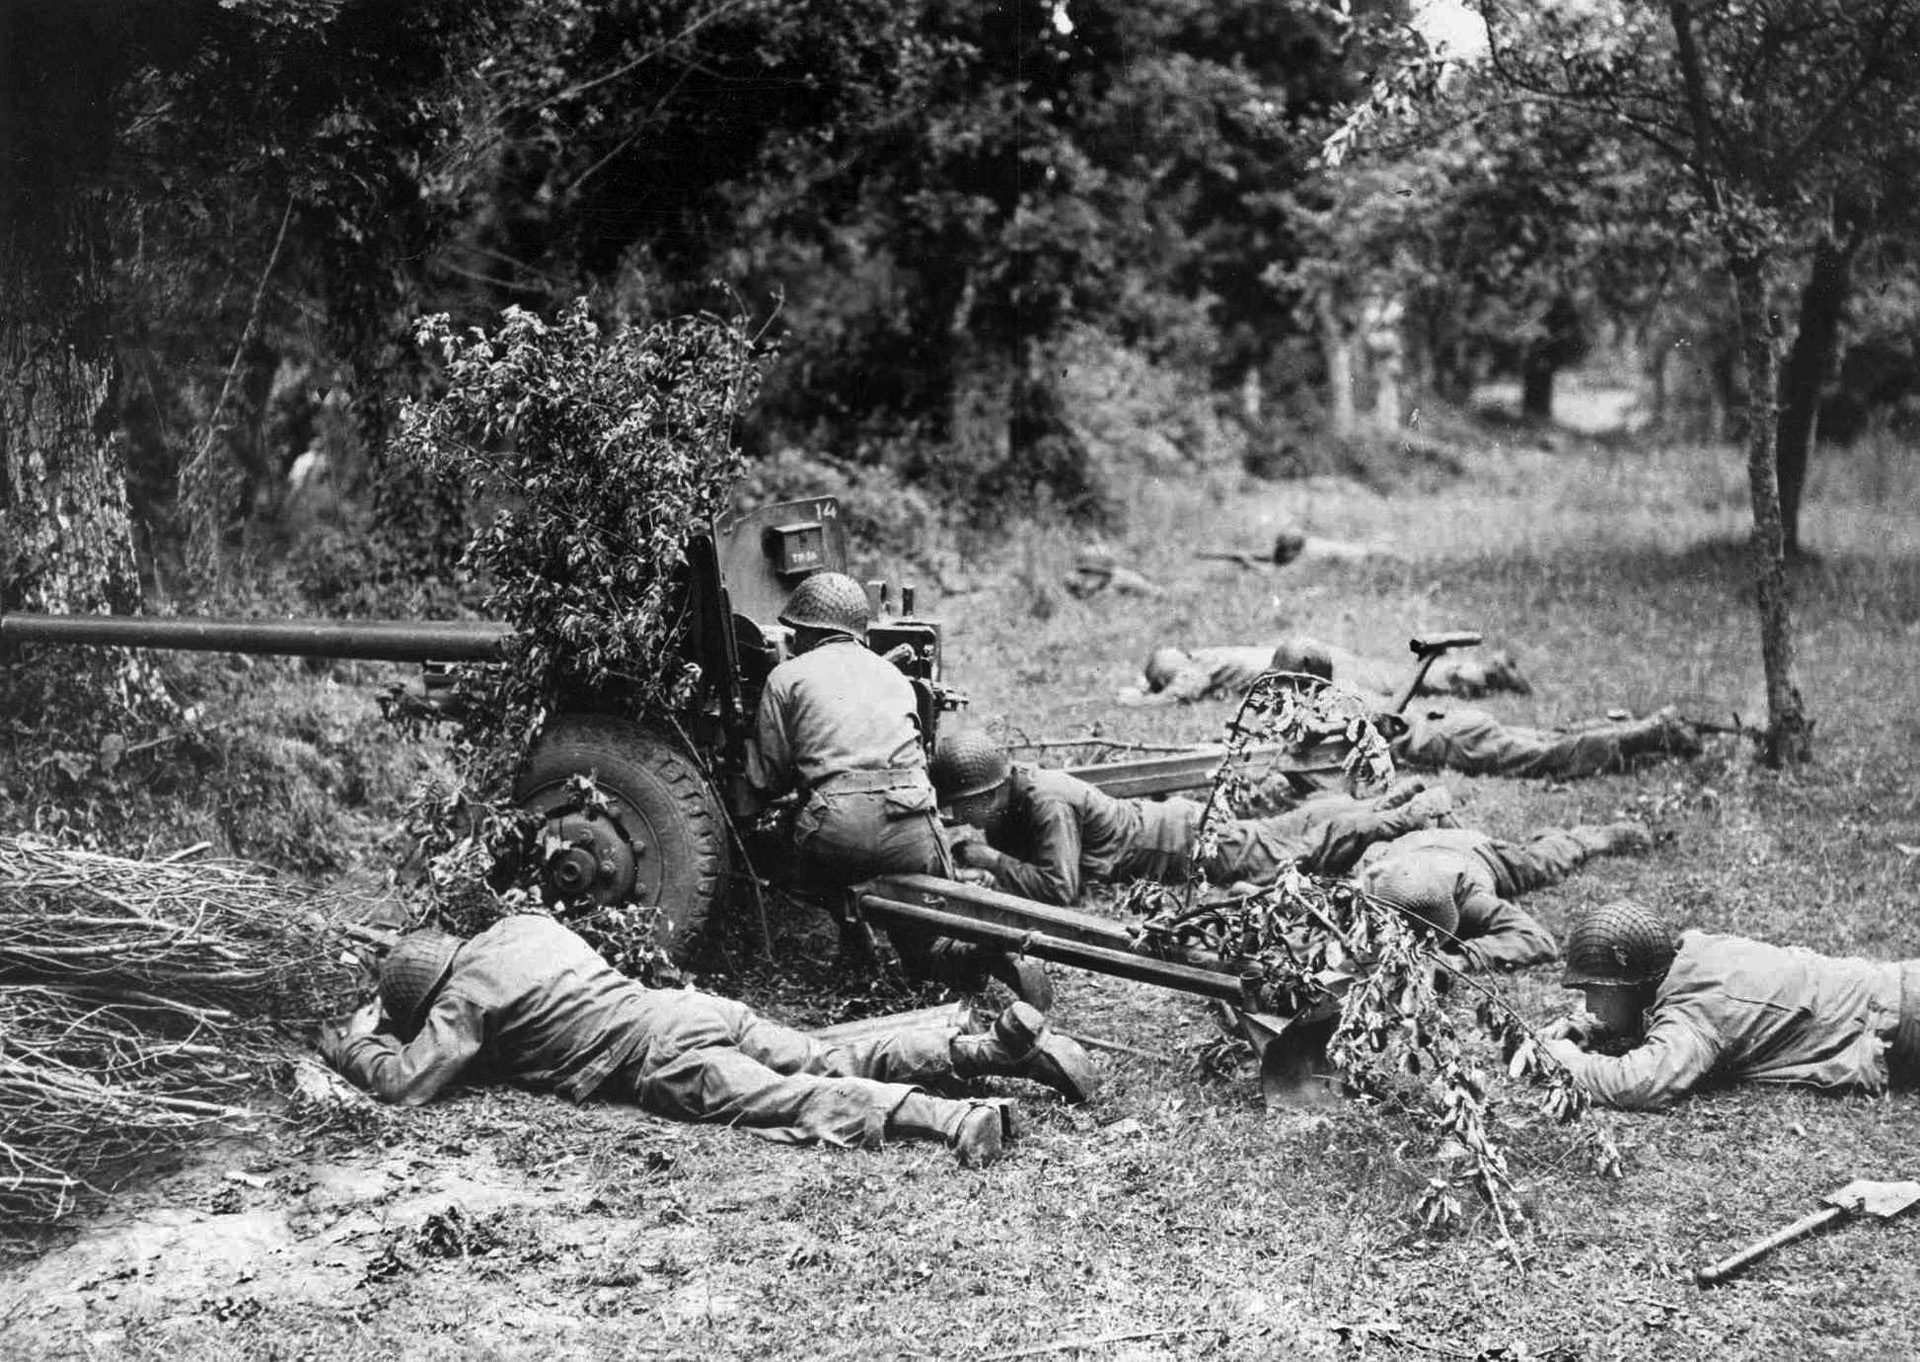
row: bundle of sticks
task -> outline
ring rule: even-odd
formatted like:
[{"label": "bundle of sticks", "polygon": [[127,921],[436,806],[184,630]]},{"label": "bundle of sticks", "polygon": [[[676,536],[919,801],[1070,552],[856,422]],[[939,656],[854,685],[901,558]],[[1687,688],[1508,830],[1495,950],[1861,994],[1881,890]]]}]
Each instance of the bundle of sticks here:
[{"label": "bundle of sticks", "polygon": [[250,1120],[248,1101],[289,1031],[350,1010],[361,985],[358,974],[341,956],[341,941],[315,903],[250,867],[219,861],[131,860],[14,837],[0,837],[0,1223],[53,1221],[148,1157]]}]

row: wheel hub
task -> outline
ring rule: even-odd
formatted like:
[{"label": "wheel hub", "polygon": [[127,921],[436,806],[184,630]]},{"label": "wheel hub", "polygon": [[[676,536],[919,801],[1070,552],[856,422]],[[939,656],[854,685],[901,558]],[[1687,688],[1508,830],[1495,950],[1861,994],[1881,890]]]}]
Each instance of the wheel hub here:
[{"label": "wheel hub", "polygon": [[613,818],[601,813],[572,812],[549,824],[549,835],[558,846],[548,857],[544,873],[554,893],[569,899],[589,898],[597,903],[608,903],[632,895],[646,844],[630,834]]}]

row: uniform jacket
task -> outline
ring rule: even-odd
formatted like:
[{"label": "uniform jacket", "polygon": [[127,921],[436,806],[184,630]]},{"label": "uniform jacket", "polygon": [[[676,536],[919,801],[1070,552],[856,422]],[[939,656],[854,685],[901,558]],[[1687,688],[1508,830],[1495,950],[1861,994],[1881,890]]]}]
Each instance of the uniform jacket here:
[{"label": "uniform jacket", "polygon": [[1115,799],[1090,784],[1062,772],[1015,763],[1012,768],[1009,807],[1003,830],[993,838],[993,847],[1004,854],[993,870],[999,888],[1045,903],[1068,905],[1077,901],[1086,879],[1149,878],[1175,883],[1184,877],[1200,806],[1188,800],[1172,799],[1158,802]]},{"label": "uniform jacket", "polygon": [[514,914],[462,944],[417,1037],[405,1043],[380,1032],[349,1041],[323,1040],[323,1054],[351,1080],[383,1100],[404,1105],[423,1105],[462,1075],[482,1076],[556,1091],[578,1102],[587,1098],[616,1070],[644,1053],[661,994],[617,973],[579,936],[550,917]]},{"label": "uniform jacket", "polygon": [[1554,959],[1558,952],[1553,937],[1537,920],[1507,899],[1517,891],[1491,837],[1472,829],[1430,829],[1409,833],[1390,842],[1376,864],[1405,857],[1416,858],[1428,872],[1446,877],[1461,918],[1455,933],[1461,940],[1446,947],[1449,953],[1463,958],[1470,969],[1516,968]]},{"label": "uniform jacket", "polygon": [[920,743],[915,692],[910,681],[892,664],[851,638],[835,637],[777,666],[768,677],[756,716],[756,742],[748,751],[747,772],[751,784],[764,795],[777,795],[797,785],[806,792],[830,783],[834,776],[853,771],[903,770],[919,773],[924,784],[925,756]]},{"label": "uniform jacket", "polygon": [[1626,1108],[1660,1108],[1708,1079],[1802,1084],[1827,1089],[1882,1089],[1889,1081],[1885,1052],[1901,1018],[1901,966],[1896,963],[1824,956],[1801,948],[1781,947],[1733,936],[1688,931],[1650,1009],[1644,1042],[1620,1058],[1581,1053],[1568,1064],[1576,1080],[1600,1102]]},{"label": "uniform jacket", "polygon": [[1225,645],[1192,649],[1187,655],[1188,661],[1159,693],[1170,700],[1190,701],[1239,695],[1270,667],[1273,649],[1256,646]]}]

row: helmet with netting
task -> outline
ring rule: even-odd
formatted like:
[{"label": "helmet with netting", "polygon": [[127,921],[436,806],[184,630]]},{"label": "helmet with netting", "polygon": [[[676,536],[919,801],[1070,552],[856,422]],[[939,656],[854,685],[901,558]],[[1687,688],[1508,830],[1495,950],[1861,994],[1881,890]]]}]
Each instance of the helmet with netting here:
[{"label": "helmet with netting", "polygon": [[1331,653],[1325,644],[1317,640],[1299,636],[1287,636],[1277,644],[1268,664],[1270,670],[1312,676],[1330,684],[1333,679],[1333,662]]},{"label": "helmet with netting", "polygon": [[1150,690],[1156,692],[1165,689],[1190,662],[1189,655],[1179,648],[1169,646],[1156,649],[1151,653],[1144,667],[1144,674]]},{"label": "helmet with netting", "polygon": [[414,931],[402,937],[390,951],[380,969],[379,992],[387,1016],[402,1036],[410,1037],[419,1031],[433,997],[450,972],[454,958],[464,941],[460,938],[431,928]]},{"label": "helmet with netting", "polygon": [[1677,952],[1672,929],[1657,911],[1632,901],[1617,901],[1580,913],[1570,925],[1567,938],[1563,984],[1570,989],[1590,985],[1631,986],[1656,982],[1663,979]]},{"label": "helmet with netting", "polygon": [[945,804],[995,789],[1008,779],[1012,767],[1005,749],[982,731],[971,730],[941,736],[929,767],[930,776],[940,802]]},{"label": "helmet with netting", "polygon": [[866,638],[871,615],[869,602],[864,588],[854,578],[838,572],[820,571],[805,578],[795,589],[778,617],[781,623],[790,627],[843,633],[858,639]]},{"label": "helmet with netting", "polygon": [[1382,860],[1369,869],[1363,880],[1363,892],[1375,901],[1394,908],[1418,922],[1430,927],[1445,938],[1451,938],[1460,928],[1460,914],[1451,875],[1429,867],[1418,859],[1401,857]]}]

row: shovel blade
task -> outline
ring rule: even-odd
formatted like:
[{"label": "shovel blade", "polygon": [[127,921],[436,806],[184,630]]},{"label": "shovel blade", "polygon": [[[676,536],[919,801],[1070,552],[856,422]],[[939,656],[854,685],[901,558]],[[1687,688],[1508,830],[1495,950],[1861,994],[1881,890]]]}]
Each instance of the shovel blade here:
[{"label": "shovel blade", "polygon": [[1856,1180],[1822,1199],[1828,1204],[1841,1207],[1856,1215],[1871,1215],[1881,1218],[1890,1218],[1901,1213],[1920,1200],[1920,1181],[1886,1181]]},{"label": "shovel blade", "polygon": [[1326,1047],[1338,1018],[1333,1016],[1279,1017],[1269,1014],[1241,1012],[1237,1016],[1242,1031],[1259,1056],[1261,1093],[1268,1108],[1306,1108],[1333,1105],[1342,1101],[1342,1082],[1326,1060]]}]

